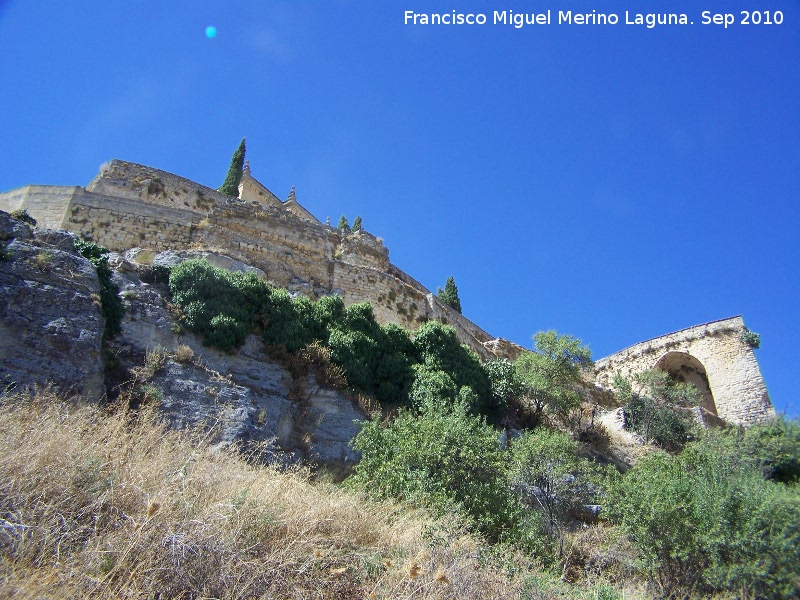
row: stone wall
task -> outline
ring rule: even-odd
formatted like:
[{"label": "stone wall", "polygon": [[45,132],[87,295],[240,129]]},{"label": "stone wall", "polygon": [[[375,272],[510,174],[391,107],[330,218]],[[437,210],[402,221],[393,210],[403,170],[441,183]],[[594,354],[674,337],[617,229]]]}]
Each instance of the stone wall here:
[{"label": "stone wall", "polygon": [[372,304],[376,318],[382,324],[393,322],[413,331],[424,321],[437,320],[455,327],[461,341],[471,347],[484,359],[497,355],[515,357],[522,349],[504,340],[496,340],[469,320],[441,303],[428,289],[390,263],[388,250],[379,239],[366,231],[346,234],[317,220],[298,203],[293,192],[284,203],[251,176],[247,167],[240,191],[241,199],[229,197],[212,189],[164,171],[115,159],[102,167],[100,174],[86,187],[29,186],[0,195],[0,208],[7,210],[24,208],[47,227],[72,231],[112,250],[121,252],[136,247],[157,250],[200,249],[222,254],[261,269],[274,284],[314,298],[333,293],[341,295],[347,305],[368,300]]},{"label": "stone wall", "polygon": [[703,396],[703,409],[731,423],[747,425],[774,416],[775,412],[768,395],[753,349],[739,338],[745,328],[741,315],[692,327],[634,345],[596,362],[596,383],[604,389],[612,388],[614,375],[618,373],[627,378],[651,368],[663,368],[678,378],[696,384]]},{"label": "stone wall", "polygon": [[36,219],[39,227],[50,229],[62,229],[66,212],[74,196],[83,192],[83,188],[79,186],[61,186],[30,185],[0,194],[0,210],[10,213],[17,210],[25,210]]}]

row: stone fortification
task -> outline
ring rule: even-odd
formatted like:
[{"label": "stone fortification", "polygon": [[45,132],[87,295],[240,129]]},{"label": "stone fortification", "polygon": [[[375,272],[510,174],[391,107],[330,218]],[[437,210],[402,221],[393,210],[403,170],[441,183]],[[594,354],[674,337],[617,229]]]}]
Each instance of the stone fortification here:
[{"label": "stone fortification", "polygon": [[749,425],[775,415],[752,347],[740,339],[745,327],[741,315],[730,318],[695,326],[633,345],[596,363],[596,383],[604,389],[612,388],[614,375],[618,372],[627,378],[648,369],[659,368],[672,374],[676,379],[694,384],[701,391],[703,411],[713,417],[718,417],[730,423]]},{"label": "stone fortification", "polygon": [[[460,340],[475,350],[483,359],[500,356],[515,359],[523,349],[507,340],[495,339],[462,315],[440,302],[427,288],[390,262],[388,250],[380,239],[365,231],[346,233],[320,222],[298,202],[294,187],[285,202],[252,177],[248,163],[245,167],[237,199],[168,172],[132,163],[112,159],[86,188],[31,185],[0,195],[0,211],[27,210],[44,228],[65,229],[119,252],[138,247],[153,250],[197,250],[226,256],[261,270],[274,284],[314,298],[329,294],[340,294],[347,305],[369,300],[379,323],[393,322],[411,330],[432,319],[454,326]],[[616,371],[627,377],[650,368],[663,368],[679,379],[696,384],[704,398],[702,408],[709,420],[718,417],[733,423],[750,424],[774,414],[753,350],[738,337],[745,327],[740,316],[690,328],[638,344],[598,361],[595,381],[587,381],[586,396],[606,402]]]},{"label": "stone fortification", "polygon": [[379,239],[367,232],[346,233],[318,221],[297,200],[294,189],[284,202],[252,177],[248,164],[244,171],[238,199],[170,173],[134,163],[111,160],[87,187],[28,186],[0,195],[0,209],[8,212],[24,209],[44,227],[71,231],[117,252],[137,247],[157,250],[195,249],[221,253],[263,270],[272,283],[315,298],[334,293],[342,296],[346,304],[369,300],[379,323],[393,322],[412,330],[427,320],[437,320],[453,326],[461,339],[483,358],[498,356],[516,357],[522,349],[506,340],[497,340],[457,312],[442,303],[428,289],[390,263],[388,250]]}]

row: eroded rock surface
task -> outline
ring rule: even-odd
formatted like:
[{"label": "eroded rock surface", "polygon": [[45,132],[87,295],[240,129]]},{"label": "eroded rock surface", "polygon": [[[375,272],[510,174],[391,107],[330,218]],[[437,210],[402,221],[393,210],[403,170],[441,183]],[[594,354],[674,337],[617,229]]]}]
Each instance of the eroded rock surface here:
[{"label": "eroded rock surface", "polygon": [[0,262],[0,386],[0,390],[32,388],[36,386],[53,385],[66,395],[78,395],[91,400],[104,396],[104,369],[101,344],[104,325],[99,302],[100,286],[95,267],[74,250],[72,233],[35,229],[0,210],[0,249],[3,253]]}]

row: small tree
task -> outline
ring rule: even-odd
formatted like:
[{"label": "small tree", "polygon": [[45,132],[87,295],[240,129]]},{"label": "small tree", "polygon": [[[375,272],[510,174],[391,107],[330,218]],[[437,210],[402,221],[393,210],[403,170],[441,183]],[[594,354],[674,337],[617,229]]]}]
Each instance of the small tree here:
[{"label": "small tree", "polygon": [[246,150],[245,141],[243,137],[237,149],[233,154],[230,166],[224,182],[218,191],[230,196],[238,197],[238,187],[242,177]]},{"label": "small tree", "polygon": [[555,330],[535,333],[534,338],[536,352],[527,352],[521,355],[514,364],[517,374],[525,386],[525,404],[522,417],[534,428],[546,413],[551,414],[564,424],[571,427],[575,426],[576,411],[581,406],[581,395],[575,390],[581,383],[581,372],[593,367],[590,348],[582,345],[581,340],[569,335],[559,335]]},{"label": "small tree", "polygon": [[343,214],[340,218],[337,227],[341,232],[347,233],[351,230],[347,219],[345,215]]},{"label": "small tree", "polygon": [[362,230],[362,220],[361,216],[357,216],[354,221],[352,228],[352,232],[357,232]]},{"label": "small tree", "polygon": [[446,282],[444,290],[441,288],[437,288],[437,296],[443,303],[449,306],[461,314],[462,310],[457,288],[453,276],[450,276]]}]

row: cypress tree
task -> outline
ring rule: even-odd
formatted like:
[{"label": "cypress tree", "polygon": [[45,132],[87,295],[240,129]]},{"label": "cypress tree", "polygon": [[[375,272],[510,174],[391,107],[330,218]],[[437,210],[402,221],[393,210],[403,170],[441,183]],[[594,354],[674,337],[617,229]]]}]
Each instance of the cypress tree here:
[{"label": "cypress tree", "polygon": [[245,142],[245,138],[243,138],[233,155],[227,175],[224,182],[218,191],[230,196],[238,197],[238,186],[242,177],[246,149]]},{"label": "cypress tree", "polygon": [[345,233],[350,232],[350,227],[346,218],[344,214],[340,217],[337,228]]},{"label": "cypress tree", "polygon": [[437,296],[443,303],[449,306],[461,314],[462,310],[457,288],[453,276],[450,276],[447,280],[444,290],[441,288],[437,288]]},{"label": "cypress tree", "polygon": [[361,216],[357,216],[354,221],[352,228],[353,233],[354,232],[361,231],[362,227],[362,220]]}]

